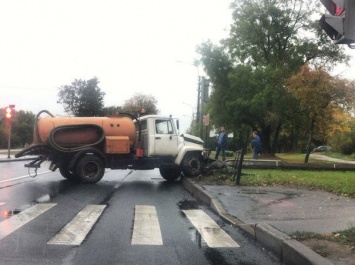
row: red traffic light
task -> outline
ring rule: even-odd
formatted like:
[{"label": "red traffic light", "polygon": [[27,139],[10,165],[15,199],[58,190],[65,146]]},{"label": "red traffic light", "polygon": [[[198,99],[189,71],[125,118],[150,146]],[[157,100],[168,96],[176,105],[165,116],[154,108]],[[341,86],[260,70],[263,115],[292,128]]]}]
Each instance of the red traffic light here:
[{"label": "red traffic light", "polygon": [[321,0],[322,3],[332,15],[324,14],[319,22],[321,27],[330,38],[335,41],[334,44],[347,44],[351,48],[355,48],[355,0]]},{"label": "red traffic light", "polygon": [[344,7],[344,0],[321,0],[322,3],[332,15],[334,15],[338,16],[342,15]]}]

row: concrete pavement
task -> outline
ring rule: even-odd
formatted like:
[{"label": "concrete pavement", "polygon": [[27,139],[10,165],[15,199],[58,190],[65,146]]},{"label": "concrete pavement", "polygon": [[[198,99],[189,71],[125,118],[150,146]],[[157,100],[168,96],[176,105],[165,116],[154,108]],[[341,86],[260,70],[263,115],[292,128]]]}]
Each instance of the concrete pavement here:
[{"label": "concrete pavement", "polygon": [[183,178],[182,182],[184,186],[194,197],[210,206],[223,220],[237,227],[247,233],[256,241],[272,252],[285,264],[297,265],[302,264],[324,265],[333,263],[313,251],[301,243],[289,237],[288,234],[298,231],[304,232],[328,233],[350,228],[355,226],[355,199],[339,196],[325,192],[286,188],[282,187],[252,187],[230,186],[200,185],[192,179]]}]

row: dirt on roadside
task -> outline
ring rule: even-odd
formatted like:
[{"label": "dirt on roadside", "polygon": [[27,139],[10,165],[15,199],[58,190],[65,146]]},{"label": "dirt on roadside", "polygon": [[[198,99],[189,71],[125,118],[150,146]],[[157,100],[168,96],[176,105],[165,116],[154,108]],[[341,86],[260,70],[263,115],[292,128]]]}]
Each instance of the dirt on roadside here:
[{"label": "dirt on roadside", "polygon": [[317,239],[311,238],[313,239],[300,240],[301,244],[302,243],[317,253],[326,258],[335,264],[344,265],[355,265],[355,247],[347,246],[349,245],[344,245],[340,243],[322,239]]}]

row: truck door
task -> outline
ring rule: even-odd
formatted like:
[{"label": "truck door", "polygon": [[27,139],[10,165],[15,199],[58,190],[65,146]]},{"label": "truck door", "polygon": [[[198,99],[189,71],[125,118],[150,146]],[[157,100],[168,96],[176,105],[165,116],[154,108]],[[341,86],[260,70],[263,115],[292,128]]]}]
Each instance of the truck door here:
[{"label": "truck door", "polygon": [[154,147],[154,151],[155,149],[154,155],[159,156],[173,156],[177,155],[178,151],[178,136],[172,122],[172,120],[168,119],[156,119],[155,122],[155,128]]}]

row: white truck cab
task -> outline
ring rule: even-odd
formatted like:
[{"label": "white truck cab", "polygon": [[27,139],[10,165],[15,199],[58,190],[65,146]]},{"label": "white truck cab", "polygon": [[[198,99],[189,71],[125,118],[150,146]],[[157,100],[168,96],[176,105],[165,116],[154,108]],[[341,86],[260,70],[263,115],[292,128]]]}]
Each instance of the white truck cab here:
[{"label": "white truck cab", "polygon": [[188,176],[194,176],[199,175],[202,171],[204,154],[203,141],[199,138],[192,135],[186,134],[179,135],[178,127],[179,121],[170,117],[164,117],[156,115],[149,115],[139,118],[141,126],[141,146],[144,151],[144,157],[149,158],[159,158],[165,161],[159,168],[163,177],[169,180],[174,179],[180,176],[181,171]]}]

